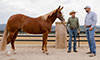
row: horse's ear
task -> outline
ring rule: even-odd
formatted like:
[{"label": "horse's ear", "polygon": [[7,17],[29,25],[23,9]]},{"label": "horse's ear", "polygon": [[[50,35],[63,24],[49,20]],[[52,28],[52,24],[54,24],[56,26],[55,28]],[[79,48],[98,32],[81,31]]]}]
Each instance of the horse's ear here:
[{"label": "horse's ear", "polygon": [[59,10],[61,6],[59,6],[58,8]]},{"label": "horse's ear", "polygon": [[62,10],[64,8],[62,7],[60,10]]}]

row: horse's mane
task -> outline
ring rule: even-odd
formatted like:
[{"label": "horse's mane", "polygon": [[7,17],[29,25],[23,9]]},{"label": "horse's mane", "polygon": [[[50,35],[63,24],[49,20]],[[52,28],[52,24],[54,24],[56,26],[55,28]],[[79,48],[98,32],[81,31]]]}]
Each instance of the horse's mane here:
[{"label": "horse's mane", "polygon": [[46,20],[47,20],[48,16],[52,16],[52,14],[56,12],[57,9],[54,10],[42,16],[43,19]]}]

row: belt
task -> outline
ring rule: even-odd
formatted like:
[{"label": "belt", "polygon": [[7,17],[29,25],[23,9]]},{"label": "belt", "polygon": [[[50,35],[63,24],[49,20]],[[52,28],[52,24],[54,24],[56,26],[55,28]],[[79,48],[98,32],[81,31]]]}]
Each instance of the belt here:
[{"label": "belt", "polygon": [[85,26],[87,27],[91,27],[91,25],[87,25],[89,26]]},{"label": "belt", "polygon": [[75,28],[69,28],[72,29],[77,29]]}]

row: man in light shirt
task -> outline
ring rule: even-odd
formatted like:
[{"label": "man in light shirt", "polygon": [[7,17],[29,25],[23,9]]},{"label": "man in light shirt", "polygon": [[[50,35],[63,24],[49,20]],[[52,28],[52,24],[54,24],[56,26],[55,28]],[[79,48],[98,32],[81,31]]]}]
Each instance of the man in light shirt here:
[{"label": "man in light shirt", "polygon": [[86,27],[86,33],[89,46],[90,50],[91,51],[86,53],[91,55],[88,56],[92,57],[96,56],[96,46],[94,38],[95,28],[97,21],[97,17],[96,13],[95,13],[91,11],[91,7],[89,6],[87,6],[84,8],[87,13],[86,17],[85,18],[85,23],[84,27]]}]

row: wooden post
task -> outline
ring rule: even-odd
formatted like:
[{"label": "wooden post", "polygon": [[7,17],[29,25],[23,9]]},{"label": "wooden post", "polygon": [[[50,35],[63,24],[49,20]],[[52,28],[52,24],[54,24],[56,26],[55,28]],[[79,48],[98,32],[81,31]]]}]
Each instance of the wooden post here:
[{"label": "wooden post", "polygon": [[[56,22],[56,46],[54,47],[59,48],[63,49],[61,48],[67,48],[67,31],[63,24],[60,22]],[[65,23],[64,23],[65,25],[67,24]]]}]

